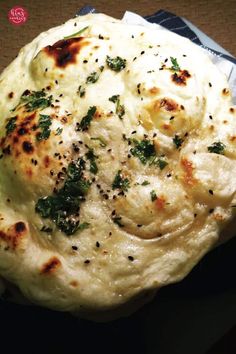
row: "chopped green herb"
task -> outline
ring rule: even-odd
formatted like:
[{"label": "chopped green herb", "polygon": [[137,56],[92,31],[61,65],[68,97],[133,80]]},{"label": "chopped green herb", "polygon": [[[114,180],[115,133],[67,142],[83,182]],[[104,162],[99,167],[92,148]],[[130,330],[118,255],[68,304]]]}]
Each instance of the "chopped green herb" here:
[{"label": "chopped green herb", "polygon": [[114,58],[107,56],[106,58],[106,62],[109,68],[114,71],[119,72],[122,70],[126,67],[126,59],[122,59],[122,58],[118,56]]},{"label": "chopped green herb", "polygon": [[103,138],[99,137],[91,137],[91,140],[99,141],[100,142],[100,146],[102,147],[106,147],[107,145],[107,144]]},{"label": "chopped green herb", "polygon": [[43,140],[47,140],[49,138],[51,130],[48,128],[50,127],[52,123],[51,118],[49,115],[44,115],[40,114],[39,122],[38,126],[41,130],[41,132],[36,135],[37,140],[39,141]]},{"label": "chopped green herb", "polygon": [[114,95],[110,97],[109,100],[110,101],[114,103],[116,103],[118,100],[119,99],[120,95]]},{"label": "chopped green herb", "polygon": [[68,39],[76,37],[83,33],[83,32],[89,28],[89,26],[87,26],[81,29],[81,30],[77,32],[72,34],[65,37],[64,38],[64,39]]},{"label": "chopped green herb", "polygon": [[119,99],[117,102],[116,109],[116,113],[120,119],[124,119],[121,117],[123,117],[125,113],[125,109],[124,105],[121,105]]},{"label": "chopped green herb", "polygon": [[104,70],[104,66],[100,66],[99,68],[101,72]]},{"label": "chopped green herb", "polygon": [[94,150],[90,148],[89,147],[89,151],[85,154],[86,158],[90,161],[90,172],[94,174],[96,174],[98,172],[98,168],[95,159],[96,161],[97,156],[94,154]]},{"label": "chopped green herb", "polygon": [[114,95],[110,97],[109,100],[110,101],[114,103],[116,103],[116,113],[121,120],[122,118],[125,113],[125,109],[124,105],[121,105],[120,102],[120,95]]},{"label": "chopped green herb", "polygon": [[163,170],[168,164],[168,162],[161,158],[158,158],[156,162],[156,165],[161,169],[159,170]]},{"label": "chopped green herb", "polygon": [[148,163],[150,159],[156,156],[155,148],[153,143],[148,140],[137,141],[136,139],[133,139],[133,143],[135,144],[135,147],[130,149],[131,154],[136,157],[140,160],[142,164],[144,164]]},{"label": "chopped green herb", "polygon": [[22,104],[25,104],[26,109],[30,112],[36,110],[36,109],[40,109],[41,110],[50,106],[52,101],[52,95],[48,97],[46,97],[46,93],[42,90],[43,91],[30,91],[26,90],[22,95],[19,103],[14,109],[15,111],[16,107],[17,107]]},{"label": "chopped green herb", "polygon": [[115,217],[112,217],[113,222],[119,226],[120,227],[124,227],[124,224],[121,223],[122,218],[118,216],[113,216]]},{"label": "chopped green herb", "polygon": [[128,188],[130,188],[130,183],[128,179],[129,178],[123,178],[121,174],[121,170],[119,170],[116,175],[112,184],[112,188],[113,190],[116,189],[120,189],[124,191],[128,191]]},{"label": "chopped green herb", "polygon": [[7,123],[5,129],[6,127],[6,133],[7,135],[11,133],[15,130],[16,126],[17,117],[13,117],[9,119]]},{"label": "chopped green herb", "polygon": [[89,84],[94,83],[98,81],[100,75],[96,72],[92,72],[87,78],[86,80],[86,84]]},{"label": "chopped green herb", "polygon": [[80,223],[77,230],[81,230],[81,231],[85,229],[89,228],[90,223],[84,222],[82,223]]},{"label": "chopped green herb", "polygon": [[174,143],[177,149],[180,148],[183,142],[183,139],[181,138],[177,135],[175,135],[173,139],[173,143]]},{"label": "chopped green herb", "polygon": [[143,181],[141,185],[144,186],[149,185],[151,183],[147,181],[144,181],[144,183]]},{"label": "chopped green herb", "polygon": [[181,70],[176,58],[170,57],[172,65],[171,70],[176,71],[180,71]]},{"label": "chopped green herb", "polygon": [[81,85],[80,85],[77,92],[81,98],[85,96],[86,91],[84,87]]},{"label": "chopped green herb", "polygon": [[90,125],[95,113],[96,113],[96,106],[91,106],[93,107],[90,107],[88,111],[86,116],[83,117],[79,125],[79,130],[82,130],[83,131],[88,129]]},{"label": "chopped green herb", "polygon": [[224,154],[224,151],[226,147],[223,143],[219,141],[220,142],[215,142],[210,146],[208,146],[208,150],[210,153],[223,154]]},{"label": "chopped green herb", "polygon": [[61,134],[63,130],[63,128],[58,127],[56,130],[56,135],[61,135]]},{"label": "chopped green herb", "polygon": [[87,194],[91,184],[91,182],[85,179],[83,175],[83,172],[85,168],[85,161],[81,158],[76,161],[71,162],[68,167],[66,172],[67,176],[64,186],[52,195],[46,197],[40,198],[37,202],[35,207],[35,211],[40,214],[44,218],[49,218],[55,223],[58,228],[68,236],[74,234],[78,230],[84,229],[84,225],[80,223],[79,217],[80,205],[85,199],[86,194]]},{"label": "chopped green herb", "polygon": [[150,192],[151,198],[151,200],[152,202],[156,200],[157,198],[156,192],[153,190]]}]

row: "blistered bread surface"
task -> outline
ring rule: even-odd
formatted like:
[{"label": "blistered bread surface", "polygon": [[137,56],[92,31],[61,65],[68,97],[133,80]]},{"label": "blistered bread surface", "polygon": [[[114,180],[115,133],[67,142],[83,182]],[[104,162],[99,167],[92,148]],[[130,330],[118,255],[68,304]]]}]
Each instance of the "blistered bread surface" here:
[{"label": "blistered bread surface", "polygon": [[104,15],[88,15],[73,19],[42,34],[21,50],[18,56],[3,72],[0,79],[0,275],[18,286],[23,294],[33,302],[52,308],[83,313],[113,308],[126,303],[137,295],[182,279],[208,250],[217,242],[224,227],[233,218],[236,183],[236,117],[227,80],[203,51],[188,40],[159,28],[149,28],[126,24]]}]

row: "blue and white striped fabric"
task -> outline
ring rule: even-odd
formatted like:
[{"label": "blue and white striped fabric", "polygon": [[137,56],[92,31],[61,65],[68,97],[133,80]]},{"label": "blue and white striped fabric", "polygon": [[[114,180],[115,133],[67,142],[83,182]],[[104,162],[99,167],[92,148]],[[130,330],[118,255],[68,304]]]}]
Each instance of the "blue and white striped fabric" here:
[{"label": "blue and white striped fabric", "polygon": [[[236,64],[236,59],[231,56],[221,53],[211,48],[209,48],[202,44],[202,43],[198,37],[190,28],[184,21],[183,19],[171,13],[164,10],[160,10],[154,14],[145,17],[146,20],[152,23],[155,23],[160,25],[171,31],[176,33],[189,39],[196,44],[206,49],[220,57],[224,58],[232,63]],[[95,13],[96,9],[90,6],[86,6],[79,10],[76,15],[85,15],[89,13]]]}]

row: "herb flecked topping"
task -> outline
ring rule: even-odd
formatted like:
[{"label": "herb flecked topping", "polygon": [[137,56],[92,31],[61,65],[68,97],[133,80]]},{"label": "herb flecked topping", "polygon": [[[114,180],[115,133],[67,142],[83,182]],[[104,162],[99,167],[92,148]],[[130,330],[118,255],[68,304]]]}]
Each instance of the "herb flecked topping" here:
[{"label": "herb flecked topping", "polygon": [[112,188],[113,190],[116,189],[121,189],[123,191],[128,191],[128,188],[130,188],[130,183],[128,179],[129,178],[123,178],[121,172],[121,170],[119,170],[116,175],[112,184]]},{"label": "herb flecked topping", "polygon": [[123,117],[125,113],[125,109],[124,105],[121,105],[120,102],[120,95],[114,95],[110,97],[109,100],[110,101],[114,103],[116,103],[116,113],[121,120],[122,118]]},{"label": "herb flecked topping", "polygon": [[89,147],[89,151],[85,154],[86,158],[90,161],[90,172],[94,174],[96,174],[98,172],[98,168],[96,162],[97,157],[94,153],[94,150],[90,148]]},{"label": "herb flecked topping", "polygon": [[152,142],[148,140],[137,141],[136,139],[133,139],[133,144],[134,142],[135,147],[130,149],[131,154],[136,157],[138,157],[142,164],[145,164],[149,162],[151,158],[155,157],[156,155],[155,148],[153,142]]},{"label": "herb flecked topping", "polygon": [[76,37],[83,33],[83,32],[89,28],[89,26],[87,26],[83,28],[79,31],[65,37],[64,38],[64,39],[68,39]]},{"label": "herb flecked topping", "polygon": [[82,130],[83,131],[88,129],[94,116],[96,112],[96,106],[91,106],[93,107],[90,107],[86,115],[86,116],[83,117],[81,121],[78,125],[78,130]]},{"label": "herb flecked topping", "polygon": [[153,190],[150,192],[151,200],[153,203],[157,198],[156,192]]},{"label": "herb flecked topping", "polygon": [[135,139],[132,139],[133,144],[134,143],[135,147],[130,150],[131,154],[136,157],[140,160],[143,165],[147,164],[159,167],[161,171],[162,170],[168,165],[168,162],[166,161],[164,156],[160,156],[160,157],[157,156],[153,142],[150,141],[146,139],[139,141]]},{"label": "herb flecked topping", "polygon": [[100,75],[96,72],[92,72],[87,78],[86,80],[86,84],[90,84],[94,83],[98,81]]},{"label": "herb flecked topping", "polygon": [[14,111],[19,105],[24,104],[26,108],[29,112],[39,109],[41,110],[50,106],[52,101],[52,95],[48,97],[47,97],[45,92],[43,90],[39,91],[31,91],[27,90],[22,94],[19,104],[12,110]]},{"label": "herb flecked topping", "polygon": [[16,122],[17,118],[15,117],[13,117],[9,119],[7,123],[5,129],[6,127],[6,133],[7,135],[11,133],[15,130],[16,126]]},{"label": "herb flecked topping", "polygon": [[182,146],[183,142],[183,139],[181,138],[177,135],[175,135],[173,139],[173,142],[177,149],[178,149]]},{"label": "herb flecked topping", "polygon": [[44,115],[40,114],[38,127],[41,129],[41,132],[36,135],[37,140],[39,141],[43,140],[47,140],[49,138],[51,131],[49,128],[50,127],[52,123],[51,118],[49,115]]},{"label": "herb flecked topping", "polygon": [[219,141],[220,142],[215,142],[210,146],[208,146],[208,150],[210,153],[223,154],[224,154],[225,147],[226,147],[223,143]]},{"label": "herb flecked topping", "polygon": [[180,71],[181,70],[176,58],[170,57],[172,65],[171,70],[176,71]]},{"label": "herb flecked topping", "polygon": [[122,70],[126,67],[126,59],[122,59],[122,58],[118,56],[114,58],[107,56],[106,58],[106,62],[109,68],[114,71],[119,72]]},{"label": "herb flecked topping", "polygon": [[38,199],[34,210],[42,216],[40,217],[51,219],[62,232],[69,236],[73,234],[78,230],[82,230],[88,227],[89,223],[80,223],[79,216],[80,206],[89,190],[91,183],[90,181],[84,178],[83,173],[85,166],[85,161],[81,158],[76,161],[69,164],[66,173],[67,177],[63,187],[52,195]]}]

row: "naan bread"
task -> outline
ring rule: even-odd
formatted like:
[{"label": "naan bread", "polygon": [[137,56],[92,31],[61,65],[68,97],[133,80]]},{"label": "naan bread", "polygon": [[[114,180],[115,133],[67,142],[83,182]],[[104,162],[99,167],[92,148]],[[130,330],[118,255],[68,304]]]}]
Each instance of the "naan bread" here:
[{"label": "naan bread", "polygon": [[227,81],[203,51],[188,40],[167,31],[125,24],[118,20],[101,14],[90,14],[69,21],[40,35],[21,50],[18,56],[5,70],[0,77],[0,137],[1,141],[0,178],[0,276],[19,287],[24,296],[34,303],[58,310],[69,311],[88,318],[118,317],[133,310],[149,299],[160,287],[181,280],[205,254],[223,237],[222,230],[233,221],[236,183],[236,115]]}]

